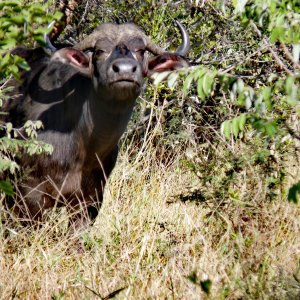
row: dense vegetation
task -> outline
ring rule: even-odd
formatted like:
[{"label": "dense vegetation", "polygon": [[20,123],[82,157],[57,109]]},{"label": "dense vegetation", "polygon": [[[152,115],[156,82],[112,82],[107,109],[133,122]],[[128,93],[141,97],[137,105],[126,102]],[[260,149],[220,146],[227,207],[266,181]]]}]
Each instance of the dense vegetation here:
[{"label": "dense vegetation", "polygon": [[[166,298],[177,299],[298,299],[300,290],[300,214],[298,193],[300,189],[299,156],[300,6],[297,0],[199,1],[82,1],[74,13],[73,21],[59,38],[61,42],[73,42],[90,32],[100,23],[133,21],[143,28],[156,42],[169,49],[178,43],[178,33],[173,24],[174,17],[183,23],[190,34],[192,46],[189,56],[191,69],[154,76],[153,81],[139,100],[131,124],[122,142],[119,161],[107,189],[103,208],[97,222],[88,232],[78,233],[84,244],[84,252],[79,254],[74,246],[77,236],[67,235],[65,211],[50,212],[42,228],[29,229],[6,223],[5,215],[1,213],[0,242],[0,299],[17,298],[58,299],[116,297],[132,299]],[[7,80],[12,76],[18,77],[20,69],[27,68],[26,63],[6,52],[17,45],[35,46],[43,43],[42,38],[52,18],[40,4],[14,0],[0,2],[0,97],[1,101],[8,101]],[[51,151],[51,146],[38,144],[35,131],[43,124],[28,122],[28,140],[16,140],[13,124],[0,124],[5,136],[1,138],[0,169],[15,174],[19,167],[14,159],[23,151],[36,152]],[[13,194],[12,185],[8,179],[2,179],[0,186],[3,194]],[[54,5],[48,8],[52,13],[55,9]]]}]

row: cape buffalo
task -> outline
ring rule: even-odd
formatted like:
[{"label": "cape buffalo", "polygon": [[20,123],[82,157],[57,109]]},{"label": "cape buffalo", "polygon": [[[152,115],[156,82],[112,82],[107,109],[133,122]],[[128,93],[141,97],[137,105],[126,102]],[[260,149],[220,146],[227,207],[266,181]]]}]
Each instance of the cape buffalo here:
[{"label": "cape buffalo", "polygon": [[145,77],[157,72],[176,69],[189,66],[185,58],[189,50],[189,38],[183,26],[177,22],[182,38],[182,44],[175,53],[166,52],[157,45],[136,25],[129,23],[119,25],[108,23],[100,25],[94,32],[72,47],[55,50],[50,55],[41,48],[35,49],[17,48],[14,53],[23,56],[29,63],[31,70],[24,75],[22,83],[15,88],[14,95],[6,108],[7,115],[1,117],[3,121],[13,123],[14,127],[21,127],[26,120],[42,120],[43,128],[38,134],[38,139],[52,145],[54,150],[52,155],[31,156],[24,154],[20,162],[21,166],[30,170],[28,175],[17,187],[19,192],[13,201],[7,201],[7,205],[21,218],[27,220],[40,220],[46,209],[56,206],[65,205],[71,214],[70,221],[76,228],[95,220],[102,202],[103,190],[107,179],[115,165],[118,152],[118,141],[125,130],[137,98],[141,93]]}]

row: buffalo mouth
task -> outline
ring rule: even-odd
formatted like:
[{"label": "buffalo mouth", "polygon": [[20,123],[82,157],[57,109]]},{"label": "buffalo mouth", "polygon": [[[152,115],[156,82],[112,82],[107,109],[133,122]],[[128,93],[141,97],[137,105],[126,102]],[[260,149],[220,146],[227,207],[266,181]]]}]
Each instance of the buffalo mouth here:
[{"label": "buffalo mouth", "polygon": [[136,87],[140,87],[140,83],[135,80],[131,78],[120,78],[122,79],[118,79],[110,82],[109,85],[112,86],[120,86],[127,87],[125,86],[131,87],[135,86]]}]

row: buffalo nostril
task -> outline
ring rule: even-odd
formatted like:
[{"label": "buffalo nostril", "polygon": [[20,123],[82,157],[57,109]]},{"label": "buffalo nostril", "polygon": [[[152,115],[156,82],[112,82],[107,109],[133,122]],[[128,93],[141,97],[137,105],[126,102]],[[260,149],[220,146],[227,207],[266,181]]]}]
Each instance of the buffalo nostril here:
[{"label": "buffalo nostril", "polygon": [[119,73],[120,70],[118,66],[117,65],[113,65],[112,67],[114,72],[117,73]]},{"label": "buffalo nostril", "polygon": [[135,73],[137,69],[137,67],[135,65],[132,70],[133,73]]}]

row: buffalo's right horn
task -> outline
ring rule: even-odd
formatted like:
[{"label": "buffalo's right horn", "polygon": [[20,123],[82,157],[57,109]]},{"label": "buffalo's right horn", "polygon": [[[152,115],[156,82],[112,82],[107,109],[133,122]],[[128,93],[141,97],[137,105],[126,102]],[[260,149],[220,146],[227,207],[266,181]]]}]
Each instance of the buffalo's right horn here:
[{"label": "buffalo's right horn", "polygon": [[186,56],[188,53],[190,49],[190,39],[188,34],[186,30],[182,24],[179,21],[175,20],[176,24],[177,25],[179,29],[181,34],[182,42],[178,49],[176,51],[177,54],[182,56]]},{"label": "buffalo's right horn", "polygon": [[[182,40],[182,42],[178,49],[176,50],[176,54],[180,55],[181,56],[186,56],[188,53],[190,49],[190,41],[189,36],[186,30],[182,24],[179,21],[175,20],[175,22],[178,27],[179,28]],[[147,43],[146,49],[150,52],[155,55],[158,55],[163,53],[166,52],[166,51],[161,48],[157,45],[148,37],[146,37]]]}]

